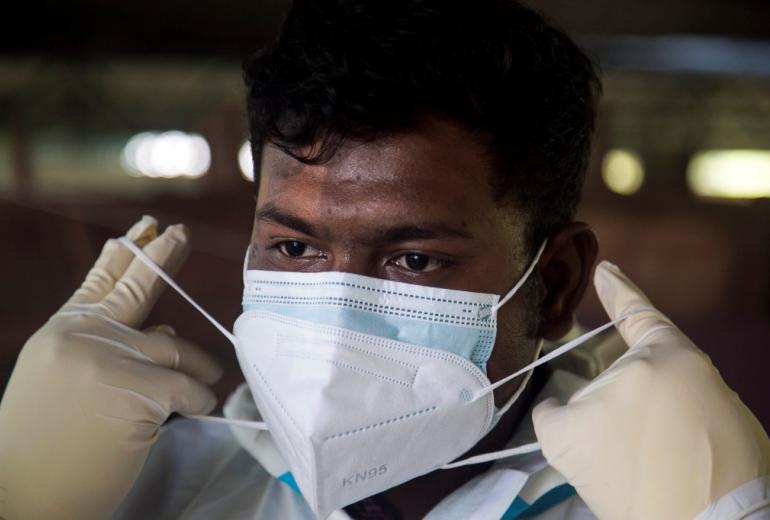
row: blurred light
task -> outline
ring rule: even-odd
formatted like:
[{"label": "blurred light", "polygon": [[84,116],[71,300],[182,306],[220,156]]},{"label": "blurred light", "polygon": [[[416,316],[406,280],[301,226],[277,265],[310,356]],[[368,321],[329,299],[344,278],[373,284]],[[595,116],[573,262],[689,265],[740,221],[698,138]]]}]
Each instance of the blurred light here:
[{"label": "blurred light", "polygon": [[238,155],[238,161],[242,175],[246,179],[253,182],[254,178],[254,169],[250,143],[247,139],[240,148]]},{"label": "blurred light", "polygon": [[644,182],[644,170],[642,162],[639,156],[635,153],[628,150],[620,149],[614,149],[607,152],[603,160],[602,169],[602,177],[607,187],[613,192],[624,195],[630,195],[638,191]]},{"label": "blurred light", "polygon": [[134,135],[125,146],[121,155],[121,164],[125,172],[132,176],[139,177],[143,176],[143,175],[139,167],[139,151],[142,146],[153,134],[147,132]]},{"label": "blurred light", "polygon": [[129,175],[136,176],[171,178],[182,177],[196,178],[205,174],[208,170],[211,158],[209,145],[204,138],[196,134],[189,134],[178,131],[168,131],[162,133],[144,132],[136,135],[130,139],[124,148],[121,157],[121,163],[124,169]]},{"label": "blurred light", "polygon": [[735,198],[749,199],[766,197],[770,197],[770,151],[764,150],[713,150],[696,153],[688,165],[687,180],[690,189],[697,195],[704,197]]}]

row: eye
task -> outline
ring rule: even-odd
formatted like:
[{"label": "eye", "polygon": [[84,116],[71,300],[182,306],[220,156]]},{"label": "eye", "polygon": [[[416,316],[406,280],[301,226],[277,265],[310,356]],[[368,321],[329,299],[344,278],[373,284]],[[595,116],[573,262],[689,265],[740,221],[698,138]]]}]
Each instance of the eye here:
[{"label": "eye", "polygon": [[395,264],[402,268],[415,272],[428,272],[433,271],[439,268],[444,264],[441,261],[424,254],[416,253],[407,253],[395,259]]},{"label": "eye", "polygon": [[316,249],[303,242],[294,240],[284,241],[276,245],[279,251],[286,256],[293,258],[302,258],[315,257],[320,255],[320,252]]}]

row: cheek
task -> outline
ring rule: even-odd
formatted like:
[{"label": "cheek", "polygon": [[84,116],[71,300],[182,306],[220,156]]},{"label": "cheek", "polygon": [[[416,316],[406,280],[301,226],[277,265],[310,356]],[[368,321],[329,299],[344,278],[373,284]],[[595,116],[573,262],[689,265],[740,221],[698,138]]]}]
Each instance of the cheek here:
[{"label": "cheek", "polygon": [[[516,297],[501,309],[498,315],[498,329],[494,348],[487,365],[487,374],[491,382],[495,382],[513,373],[532,362],[537,348],[537,308],[528,304]],[[518,378],[502,386],[495,391],[495,401],[498,406],[504,404],[517,388],[522,378]]]},{"label": "cheek", "polygon": [[[522,352],[520,347],[522,343],[532,339],[529,334],[529,324],[528,314],[521,305],[513,305],[509,303],[500,310],[498,316],[498,328],[494,348],[488,364],[488,371],[490,376],[495,375],[504,376],[516,370],[518,365],[522,366],[527,363],[517,363],[527,357]],[[495,374],[499,370],[501,374]]]}]

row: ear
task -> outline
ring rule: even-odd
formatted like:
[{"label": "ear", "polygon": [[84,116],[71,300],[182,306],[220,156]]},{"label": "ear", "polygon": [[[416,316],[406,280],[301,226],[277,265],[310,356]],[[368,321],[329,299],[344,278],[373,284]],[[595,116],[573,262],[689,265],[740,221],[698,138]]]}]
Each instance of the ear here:
[{"label": "ear", "polygon": [[555,341],[567,334],[574,324],[576,309],[583,297],[590,280],[590,275],[597,257],[598,245],[596,235],[586,223],[572,222],[563,227],[550,238],[538,264],[539,272],[545,288],[545,295],[541,305],[541,313],[542,321],[540,335],[547,340]]}]

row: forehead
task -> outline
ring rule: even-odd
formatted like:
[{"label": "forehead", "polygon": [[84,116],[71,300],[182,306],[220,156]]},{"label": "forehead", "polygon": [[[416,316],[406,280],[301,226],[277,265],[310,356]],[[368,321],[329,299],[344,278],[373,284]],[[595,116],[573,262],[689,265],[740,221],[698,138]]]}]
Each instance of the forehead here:
[{"label": "forehead", "polygon": [[258,206],[269,204],[291,209],[307,218],[322,218],[329,222],[373,226],[405,222],[436,221],[466,228],[500,224],[500,218],[510,217],[511,209],[502,210],[495,201],[492,183],[494,173],[487,149],[479,135],[457,124],[443,120],[431,119],[417,129],[392,135],[370,142],[346,142],[329,162],[318,165],[305,165],[269,144],[264,148],[259,190]]}]

